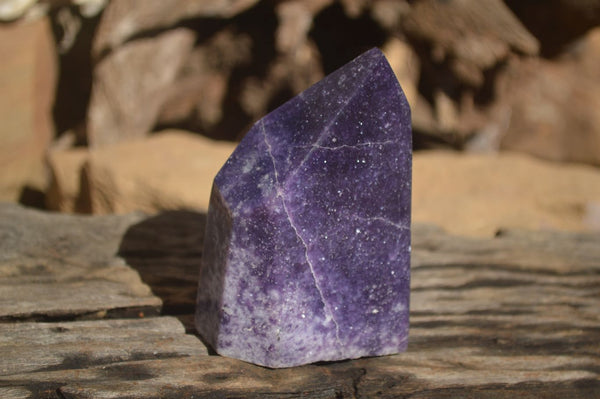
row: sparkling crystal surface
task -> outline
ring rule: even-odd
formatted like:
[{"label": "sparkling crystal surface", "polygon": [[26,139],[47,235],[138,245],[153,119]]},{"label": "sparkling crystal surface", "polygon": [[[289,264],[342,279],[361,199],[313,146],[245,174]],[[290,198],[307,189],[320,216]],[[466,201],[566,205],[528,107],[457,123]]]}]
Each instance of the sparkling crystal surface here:
[{"label": "sparkling crystal surface", "polygon": [[247,134],[215,178],[208,217],[198,294],[196,317],[196,329],[219,354],[270,367],[287,367],[310,363],[398,353],[407,348],[410,263],[410,213],[412,149],[409,106],[389,64],[379,49],[372,49],[347,64],[258,121]]}]

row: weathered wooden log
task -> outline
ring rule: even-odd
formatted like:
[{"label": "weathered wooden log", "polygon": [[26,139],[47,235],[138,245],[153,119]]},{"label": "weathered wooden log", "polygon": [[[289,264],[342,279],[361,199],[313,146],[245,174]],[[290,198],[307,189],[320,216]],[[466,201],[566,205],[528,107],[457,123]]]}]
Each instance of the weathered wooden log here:
[{"label": "weathered wooden log", "polygon": [[113,216],[93,218],[51,214],[22,208],[16,205],[0,204],[0,320],[41,320],[103,317],[107,315],[119,316],[126,312],[134,315],[141,312],[159,314],[161,302],[140,279],[136,271],[127,266],[116,254],[124,232],[130,225],[142,220],[142,215]]},{"label": "weathered wooden log", "polygon": [[[58,321],[46,310],[43,298],[30,300],[28,314],[47,315],[44,323],[4,316],[0,325],[0,398],[136,398],[311,397],[315,398],[480,397],[488,398],[539,397],[591,398],[600,396],[600,235],[551,232],[503,231],[495,239],[471,239],[449,235],[436,228],[416,225],[413,230],[411,325],[408,351],[398,355],[273,370],[206,353],[206,348],[189,328],[187,334],[179,321],[170,316],[72,321],[82,316],[67,305]],[[149,297],[170,304],[164,310],[188,321],[192,315],[205,216],[188,212],[172,212],[148,218],[120,216],[108,219],[45,214],[20,208],[0,206],[0,237],[13,243],[2,247],[0,292],[4,292],[8,279],[26,278],[32,269],[15,266],[34,258],[70,268],[68,260],[87,253],[95,254],[86,271],[119,253],[134,273],[134,267],[158,297]],[[36,282],[51,291],[58,286],[47,276]],[[98,289],[86,300],[102,302],[105,297]],[[14,291],[12,300],[16,305],[29,293]],[[56,245],[59,253],[53,257],[43,250]],[[85,279],[85,274],[72,273],[71,283]],[[49,224],[53,231],[45,235],[37,235]],[[9,246],[16,249],[6,256]],[[104,308],[116,306],[110,301]]]},{"label": "weathered wooden log", "polygon": [[185,334],[185,330],[179,321],[172,317],[152,317],[149,318],[46,323],[27,322],[23,323],[0,323],[0,334],[3,338],[0,348],[0,357],[3,362],[0,374],[5,375],[16,373],[46,371],[68,369],[80,369],[94,366],[128,361],[206,355],[208,350],[193,336]]}]

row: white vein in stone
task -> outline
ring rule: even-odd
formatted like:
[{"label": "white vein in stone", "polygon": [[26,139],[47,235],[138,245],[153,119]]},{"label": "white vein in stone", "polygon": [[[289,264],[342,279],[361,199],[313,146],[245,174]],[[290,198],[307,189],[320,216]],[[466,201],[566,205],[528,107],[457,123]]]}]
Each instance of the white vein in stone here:
[{"label": "white vein in stone", "polygon": [[[348,105],[350,102],[357,94],[362,88],[362,86],[367,79],[369,75],[366,75],[362,82],[358,85],[355,90],[343,103],[332,118],[330,122],[322,129],[323,132],[327,132],[331,126],[335,123],[342,112]],[[325,138],[325,134],[321,134],[319,138],[311,147],[312,147],[307,153],[298,166],[290,175],[288,179],[294,176],[301,168],[310,157],[320,144],[321,139]]]},{"label": "white vein in stone", "polygon": [[339,334],[339,326],[325,298],[315,273],[313,265],[308,254],[308,245],[297,229],[288,210],[283,193],[280,186],[279,177],[274,157],[272,151],[272,147],[268,140],[265,127],[264,126],[264,122],[261,121],[260,125],[264,140],[267,147],[267,150],[273,164],[276,186],[276,195],[281,198],[283,209],[289,222],[297,237],[300,240],[304,247],[305,257],[307,263],[316,288],[318,292],[326,314],[330,317],[335,326],[336,334],[336,340],[341,347],[341,342]]},{"label": "white vein in stone", "polygon": [[364,147],[382,146],[384,145],[395,144],[396,142],[392,140],[386,140],[388,141],[378,142],[360,143],[353,145],[344,144],[337,146],[326,146],[320,145],[316,143],[312,145],[308,146],[300,146],[296,148],[312,148],[314,152],[315,149],[331,150],[333,151],[341,149],[356,149]]},{"label": "white vein in stone", "polygon": [[366,217],[354,216],[356,219],[364,221],[379,221],[397,228],[401,230],[409,230],[411,227],[403,224],[396,223],[388,219],[378,216],[370,217]]}]

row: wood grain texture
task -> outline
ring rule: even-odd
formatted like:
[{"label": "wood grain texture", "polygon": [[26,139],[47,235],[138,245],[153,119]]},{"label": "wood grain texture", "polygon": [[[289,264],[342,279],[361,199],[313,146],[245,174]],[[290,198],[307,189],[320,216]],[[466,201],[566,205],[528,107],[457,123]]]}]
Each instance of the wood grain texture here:
[{"label": "wood grain texture", "polygon": [[218,356],[206,355],[206,348],[193,333],[191,324],[205,216],[188,212],[172,212],[139,220],[122,230],[121,240],[110,250],[118,253],[142,278],[176,318],[165,316],[135,319],[35,322],[17,322],[5,318],[0,328],[0,397],[99,398],[222,398],[227,397],[270,398],[443,398],[466,397],[489,398],[600,398],[600,234],[575,234],[552,232],[501,231],[495,239],[473,239],[451,236],[436,228],[416,225],[413,230],[411,326],[408,351],[399,355],[320,364],[280,370],[273,370]]},{"label": "wood grain texture", "polygon": [[0,204],[0,320],[7,319],[71,319],[83,317],[94,318],[125,313],[136,313],[140,311],[157,314],[162,303],[140,279],[138,273],[126,265],[124,261],[116,256],[123,234],[129,226],[141,220],[143,216],[134,214],[123,216],[90,217],[45,213],[10,204]]},{"label": "wood grain texture", "polygon": [[8,375],[20,372],[45,371],[67,369],[82,369],[88,367],[137,360],[207,355],[207,350],[194,336],[185,334],[185,330],[179,321],[172,317],[153,317],[153,318],[44,323],[22,323],[0,324],[0,375]]}]

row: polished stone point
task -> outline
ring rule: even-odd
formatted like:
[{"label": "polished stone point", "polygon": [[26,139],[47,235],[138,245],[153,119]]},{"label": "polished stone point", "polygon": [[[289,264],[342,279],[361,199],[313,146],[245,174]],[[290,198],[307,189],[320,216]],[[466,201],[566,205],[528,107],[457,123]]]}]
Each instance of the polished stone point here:
[{"label": "polished stone point", "polygon": [[209,207],[197,302],[196,327],[203,338],[221,355],[273,368],[288,367],[310,363],[398,353],[406,349],[409,323],[410,223],[412,147],[409,105],[384,55],[377,49],[372,48],[258,121],[249,131],[215,178]]}]

